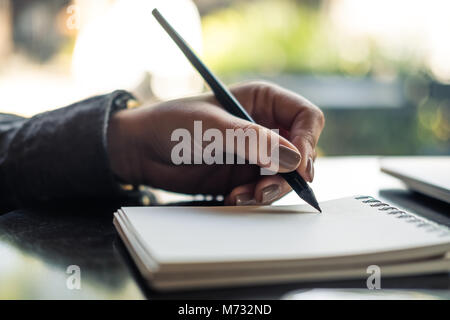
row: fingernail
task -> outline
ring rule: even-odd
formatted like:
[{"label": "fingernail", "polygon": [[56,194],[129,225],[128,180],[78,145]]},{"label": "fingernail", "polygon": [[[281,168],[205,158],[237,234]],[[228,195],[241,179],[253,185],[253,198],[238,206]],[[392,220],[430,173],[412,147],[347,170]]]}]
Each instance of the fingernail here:
[{"label": "fingernail", "polygon": [[278,198],[281,194],[281,189],[280,185],[275,184],[267,187],[262,190],[262,201],[264,204],[268,204],[278,199]]},{"label": "fingernail", "polygon": [[309,182],[313,182],[314,178],[314,174],[315,174],[314,170],[314,166],[313,159],[310,157],[308,160],[306,171],[306,172],[309,177]]},{"label": "fingernail", "polygon": [[280,146],[279,151],[279,160],[280,170],[282,171],[286,171],[291,172],[297,169],[300,164],[301,160],[301,155],[297,152],[285,146]]},{"label": "fingernail", "polygon": [[239,206],[245,206],[256,205],[256,201],[251,194],[247,193],[245,193],[236,196],[236,205]]}]

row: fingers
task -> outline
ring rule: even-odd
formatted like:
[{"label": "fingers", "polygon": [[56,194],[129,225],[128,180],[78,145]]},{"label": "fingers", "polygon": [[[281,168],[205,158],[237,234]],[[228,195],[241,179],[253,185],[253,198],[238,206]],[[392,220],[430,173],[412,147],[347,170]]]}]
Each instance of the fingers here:
[{"label": "fingers", "polygon": [[248,206],[253,205],[268,205],[278,200],[292,190],[284,179],[279,176],[267,176],[262,178],[255,183],[240,186],[233,189],[229,196],[226,197],[225,202],[226,205]]},{"label": "fingers", "polygon": [[298,171],[304,179],[310,182],[314,181],[314,161],[317,154],[315,149],[320,135],[323,128],[322,120],[320,120],[320,115],[312,111],[300,112],[296,117],[292,125],[290,132],[290,139],[292,142],[298,149],[302,155],[302,160],[299,166]]},{"label": "fingers", "polygon": [[240,86],[235,89],[237,98],[243,103],[258,123],[271,128],[282,128],[289,132],[288,136],[290,141],[299,151],[302,157],[298,171],[306,181],[312,182],[314,178],[314,162],[316,154],[315,149],[325,122],[324,116],[320,109],[315,106],[309,101],[303,97],[292,92],[271,84],[258,82]]},{"label": "fingers", "polygon": [[236,187],[232,191],[225,199],[225,205],[236,205],[241,206],[256,205],[256,201],[254,197],[254,192],[256,184],[252,183],[253,184],[248,184]]},{"label": "fingers", "polygon": [[218,114],[208,126],[218,128],[224,137],[223,145],[225,153],[235,155],[241,160],[241,165],[244,159],[263,168],[266,168],[273,172],[292,172],[298,168],[302,160],[298,149],[285,138],[277,134],[277,133],[262,126],[233,116],[225,112]]},{"label": "fingers", "polygon": [[258,182],[255,187],[255,191],[254,195],[257,203],[265,205],[270,204],[279,199],[291,191],[291,189],[287,182],[281,177],[277,175],[278,176],[269,176],[261,178]]}]

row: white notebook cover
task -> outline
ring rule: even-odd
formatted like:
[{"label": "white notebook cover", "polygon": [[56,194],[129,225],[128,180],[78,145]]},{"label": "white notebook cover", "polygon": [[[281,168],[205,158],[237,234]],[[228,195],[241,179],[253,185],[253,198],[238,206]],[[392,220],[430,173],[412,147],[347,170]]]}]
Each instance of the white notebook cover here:
[{"label": "white notebook cover", "polygon": [[349,260],[362,263],[377,257],[379,262],[410,260],[435,256],[450,251],[450,233],[446,227],[439,226],[411,214],[401,213],[370,198],[360,199],[353,197],[321,203],[323,214],[312,212],[308,206],[258,207],[214,207],[210,208],[178,207],[124,208],[116,214],[116,220],[129,236],[128,241],[134,246],[140,246],[140,258],[148,264],[148,268],[158,272],[176,272],[181,270],[196,272],[200,270],[256,268],[260,266],[287,267],[334,264],[339,263],[348,264]]}]

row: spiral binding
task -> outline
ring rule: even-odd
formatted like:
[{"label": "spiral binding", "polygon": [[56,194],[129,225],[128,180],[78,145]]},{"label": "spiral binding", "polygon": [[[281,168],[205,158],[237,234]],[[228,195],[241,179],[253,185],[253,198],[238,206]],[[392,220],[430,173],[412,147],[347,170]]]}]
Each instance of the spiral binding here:
[{"label": "spiral binding", "polygon": [[362,203],[368,204],[372,207],[377,208],[381,212],[385,212],[390,215],[394,216],[400,219],[404,219],[409,223],[413,223],[417,225],[417,227],[425,229],[428,232],[440,232],[439,236],[442,237],[450,235],[450,229],[447,227],[424,219],[417,216],[398,209],[387,204],[370,196],[358,196],[354,198],[357,200],[362,200]]}]

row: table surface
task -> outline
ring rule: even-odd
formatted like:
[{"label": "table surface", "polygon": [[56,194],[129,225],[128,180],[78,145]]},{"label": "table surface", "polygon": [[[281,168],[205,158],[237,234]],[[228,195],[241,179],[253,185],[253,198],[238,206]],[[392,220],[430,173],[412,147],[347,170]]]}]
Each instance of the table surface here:
[{"label": "table surface", "polygon": [[[19,210],[0,216],[0,299],[180,299],[184,298],[277,299],[293,291],[311,288],[366,288],[366,280],[303,283],[294,283],[287,285],[266,286],[171,293],[160,293],[152,290],[146,286],[112,225],[113,208],[85,208],[64,210]],[[407,191],[399,181],[379,172],[379,159],[375,157],[337,157],[319,159],[316,165],[316,179],[312,186],[318,199],[322,201],[360,194],[371,195],[396,206],[421,215],[442,224],[450,226],[450,205]],[[449,273],[425,276],[382,279],[382,288],[394,288],[450,289]],[[66,271],[70,265],[79,266],[81,271],[81,290],[69,290],[66,283],[70,275]],[[290,194],[276,204],[294,204],[300,202],[295,194]],[[165,200],[172,201],[180,197],[165,195]],[[345,185],[340,185],[340,181],[345,181]]]}]

